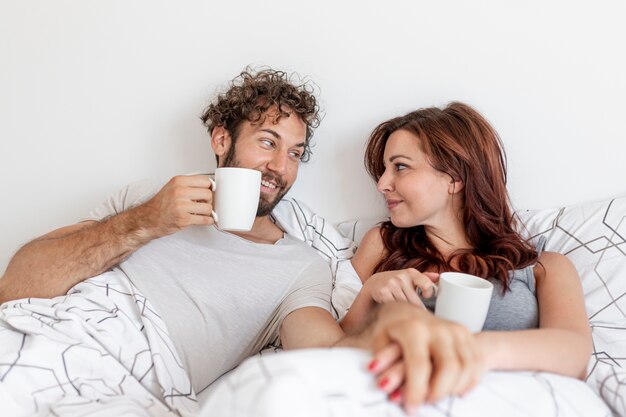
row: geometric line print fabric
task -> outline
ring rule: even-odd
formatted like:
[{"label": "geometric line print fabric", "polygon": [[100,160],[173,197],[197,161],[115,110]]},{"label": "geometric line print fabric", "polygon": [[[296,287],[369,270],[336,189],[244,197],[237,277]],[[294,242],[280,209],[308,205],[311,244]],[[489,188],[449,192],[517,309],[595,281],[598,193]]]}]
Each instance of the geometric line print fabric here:
[{"label": "geometric line print fabric", "polygon": [[598,322],[612,322],[626,318],[626,279],[623,278],[626,266],[626,197],[599,203],[549,210],[519,213],[520,220],[525,223],[533,240],[542,235],[547,237],[546,250],[563,253],[573,262],[581,276],[589,318]]},{"label": "geometric line print fabric", "polygon": [[[112,271],[79,283],[64,296],[47,299],[25,299],[5,303],[0,308],[0,416],[79,416],[88,415],[189,416],[197,414],[199,407],[188,377],[161,318],[150,303],[128,280],[121,272]],[[351,258],[353,251],[352,243],[297,201],[287,200],[280,203],[274,214],[276,220],[285,225],[287,232],[313,246],[335,271],[342,260]]]},{"label": "geometric line print fabric", "polygon": [[327,261],[330,267],[333,281],[332,285],[331,304],[332,311],[336,318],[342,318],[350,306],[361,286],[361,282],[350,261],[356,249],[353,240],[341,234],[337,228],[327,223],[323,217],[319,216],[301,202],[294,199],[288,198],[282,200],[275,208],[272,213],[275,220],[287,233],[302,240],[314,248],[323,259]]},{"label": "geometric line print fabric", "polygon": [[520,219],[525,225],[529,237],[536,239],[540,236],[547,236],[546,250],[563,253],[571,260],[580,275],[585,297],[585,301],[593,338],[593,352],[588,368],[587,382],[606,402],[617,415],[626,416],[626,223],[626,197],[601,202],[548,210],[530,211],[518,213]]},{"label": "geometric line print fabric", "polygon": [[50,299],[23,299],[5,303],[0,309],[0,413],[3,417],[22,416],[143,416],[195,416],[199,408],[189,380],[161,319],[152,306],[121,273],[109,272],[77,284],[67,295]]},{"label": "geometric line print fabric", "polygon": [[[26,299],[5,303],[0,308],[0,400],[2,416],[86,415],[99,412],[109,415],[186,416],[196,414],[199,408],[188,377],[161,318],[150,303],[128,280],[121,272],[112,271],[82,282],[69,291],[67,295],[50,299]],[[342,236],[332,228],[325,228],[325,220],[316,216],[298,202],[287,200],[278,205],[286,209],[274,213],[277,220],[286,225],[289,233],[305,241],[316,249],[335,271],[341,260],[353,253],[352,242]]]}]

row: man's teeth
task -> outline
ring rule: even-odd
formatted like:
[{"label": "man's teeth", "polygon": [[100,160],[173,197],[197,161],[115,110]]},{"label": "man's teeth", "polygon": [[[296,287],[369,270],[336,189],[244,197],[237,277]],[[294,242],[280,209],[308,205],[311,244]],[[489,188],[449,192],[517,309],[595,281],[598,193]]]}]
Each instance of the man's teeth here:
[{"label": "man's teeth", "polygon": [[276,185],[262,179],[261,184],[264,186],[271,189],[275,189],[276,187]]}]

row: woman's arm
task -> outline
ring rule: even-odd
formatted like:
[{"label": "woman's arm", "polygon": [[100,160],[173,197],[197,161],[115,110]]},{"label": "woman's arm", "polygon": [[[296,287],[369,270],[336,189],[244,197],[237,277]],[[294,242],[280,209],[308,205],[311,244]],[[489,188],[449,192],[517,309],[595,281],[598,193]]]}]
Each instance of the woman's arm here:
[{"label": "woman's arm", "polygon": [[[375,227],[367,232],[364,236],[355,254],[351,260],[352,265],[363,283],[372,275],[377,264],[382,260],[385,253],[383,242],[380,233],[380,227]],[[360,327],[371,309],[375,304],[364,288],[362,288],[344,317],[340,324],[342,328],[345,332],[351,332]]]},{"label": "woman's arm", "polygon": [[423,308],[423,305],[415,289],[420,288],[425,297],[432,297],[436,291],[433,282],[438,279],[438,274],[428,273],[424,274],[412,268],[374,273],[375,267],[386,254],[379,228],[374,228],[367,233],[352,260],[353,265],[364,285],[341,322],[342,329],[347,332],[353,331],[361,326],[369,313],[378,304],[399,301],[408,302]]},{"label": "woman's arm", "polygon": [[587,366],[592,349],[590,329],[584,303],[583,293],[577,272],[571,262],[563,255],[551,252],[544,252],[540,257],[539,262],[535,269],[536,284],[540,318],[539,329],[507,332],[484,332],[476,335],[485,357],[488,369],[509,370],[531,370],[546,371],[581,378],[585,376]]},{"label": "woman's arm", "polygon": [[363,283],[371,276],[374,274],[375,268],[378,264],[387,254],[380,232],[380,227],[376,227],[369,230],[364,236],[356,252],[351,261],[354,268]]}]

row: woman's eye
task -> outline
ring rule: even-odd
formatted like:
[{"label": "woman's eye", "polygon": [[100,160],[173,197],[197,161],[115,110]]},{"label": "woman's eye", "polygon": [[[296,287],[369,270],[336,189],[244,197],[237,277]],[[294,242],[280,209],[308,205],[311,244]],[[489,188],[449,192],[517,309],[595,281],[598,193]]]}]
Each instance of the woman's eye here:
[{"label": "woman's eye", "polygon": [[407,168],[407,165],[400,163],[396,163],[395,165],[396,171],[401,171]]}]

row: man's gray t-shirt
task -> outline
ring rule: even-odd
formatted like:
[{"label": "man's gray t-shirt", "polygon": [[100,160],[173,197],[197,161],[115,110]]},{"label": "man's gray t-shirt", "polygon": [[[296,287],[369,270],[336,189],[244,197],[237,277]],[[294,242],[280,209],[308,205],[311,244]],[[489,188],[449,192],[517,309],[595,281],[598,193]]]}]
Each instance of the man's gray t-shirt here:
[{"label": "man's gray t-shirt", "polygon": [[[329,267],[315,251],[303,242],[288,235],[274,244],[261,244],[252,242],[210,226],[192,226],[177,233],[154,240],[142,247],[114,269],[126,275],[130,280],[152,304],[163,319],[192,382],[195,391],[200,392],[221,375],[234,367],[247,357],[258,352],[269,343],[276,341],[281,323],[288,314],[302,307],[318,307],[329,310],[332,281]],[[145,201],[161,188],[159,184],[134,184],[119,192],[93,211],[84,220],[99,220],[118,213]]]}]

